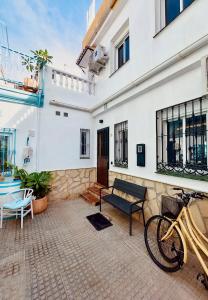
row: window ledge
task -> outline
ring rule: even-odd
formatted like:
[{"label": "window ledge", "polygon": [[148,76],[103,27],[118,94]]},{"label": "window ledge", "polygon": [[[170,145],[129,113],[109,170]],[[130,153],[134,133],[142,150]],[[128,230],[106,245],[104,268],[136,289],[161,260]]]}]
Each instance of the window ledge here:
[{"label": "window ledge", "polygon": [[157,170],[155,173],[157,174],[171,176],[175,177],[179,177],[187,179],[197,180],[202,181],[208,181],[208,176],[206,175],[202,176],[204,175],[194,175],[181,173],[177,172],[169,171]]},{"label": "window ledge", "polygon": [[124,63],[121,67],[112,72],[109,77],[110,78],[116,73],[120,70],[124,68],[123,67],[127,65],[129,63],[130,59],[128,61]]},{"label": "window ledge", "polygon": [[128,166],[114,165],[112,166],[116,168],[128,169]]},{"label": "window ledge", "polygon": [[196,2],[196,1],[197,0],[193,1],[190,5],[185,8],[179,13],[175,19],[174,19],[169,23],[159,30],[153,37],[154,38],[155,38],[168,27],[169,27],[169,25],[175,22],[182,13],[183,15],[184,11],[185,11],[192,5]]},{"label": "window ledge", "polygon": [[80,157],[80,159],[90,159],[90,157]]}]

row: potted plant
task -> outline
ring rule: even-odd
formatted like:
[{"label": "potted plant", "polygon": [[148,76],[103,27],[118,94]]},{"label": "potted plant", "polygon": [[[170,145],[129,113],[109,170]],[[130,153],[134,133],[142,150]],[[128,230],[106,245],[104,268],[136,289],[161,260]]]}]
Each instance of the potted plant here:
[{"label": "potted plant", "polygon": [[40,71],[42,70],[45,65],[52,62],[53,57],[49,55],[48,51],[46,49],[44,50],[39,49],[41,50],[39,50],[31,51],[33,55],[33,56],[30,57],[26,56],[22,56],[22,65],[24,65],[27,71],[31,73],[34,72],[34,77],[32,74],[30,78],[25,78],[24,81],[24,86],[25,86],[27,90],[28,88],[34,90],[32,91],[37,91],[38,89],[38,79]]},{"label": "potted plant", "polygon": [[3,177],[2,173],[0,173],[0,182],[4,181],[4,175]]},{"label": "potted plant", "polygon": [[30,174],[28,174],[24,183],[23,182],[24,187],[31,188],[33,189],[33,193],[35,198],[33,202],[33,210],[34,214],[37,214],[42,212],[47,209],[48,205],[48,201],[47,196],[50,190],[51,190],[51,186],[50,184],[52,177],[51,173],[46,171],[41,171],[43,172],[34,172]]}]

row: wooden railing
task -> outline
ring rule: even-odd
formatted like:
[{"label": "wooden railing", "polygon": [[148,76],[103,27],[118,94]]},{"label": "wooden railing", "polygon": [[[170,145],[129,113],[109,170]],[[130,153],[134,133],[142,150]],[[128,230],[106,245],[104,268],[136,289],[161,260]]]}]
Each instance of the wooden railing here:
[{"label": "wooden railing", "polygon": [[72,74],[65,72],[60,71],[55,69],[53,69],[52,72],[52,84],[64,88],[77,92],[82,93],[87,93],[90,95],[94,95],[95,91],[95,86],[94,82],[92,82]]}]

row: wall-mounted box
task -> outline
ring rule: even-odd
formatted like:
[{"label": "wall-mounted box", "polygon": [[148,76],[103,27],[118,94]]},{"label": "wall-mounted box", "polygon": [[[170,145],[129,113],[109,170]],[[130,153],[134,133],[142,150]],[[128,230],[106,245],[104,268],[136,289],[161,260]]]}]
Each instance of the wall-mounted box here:
[{"label": "wall-mounted box", "polygon": [[137,162],[137,166],[144,167],[145,167],[145,144],[137,144],[136,146]]}]

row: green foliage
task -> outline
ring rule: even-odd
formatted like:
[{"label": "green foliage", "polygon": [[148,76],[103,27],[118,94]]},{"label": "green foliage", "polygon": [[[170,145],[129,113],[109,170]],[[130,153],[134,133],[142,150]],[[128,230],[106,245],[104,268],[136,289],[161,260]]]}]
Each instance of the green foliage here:
[{"label": "green foliage", "polygon": [[33,57],[34,60],[37,64],[40,70],[47,64],[52,62],[53,57],[49,55],[48,51],[47,49],[43,50],[39,49],[41,50],[30,51],[32,52],[34,56]]},{"label": "green foliage", "polygon": [[34,71],[35,67],[33,59],[29,57],[24,56],[20,57],[22,58],[22,65],[24,65],[27,71],[32,73]]},{"label": "green foliage", "polygon": [[46,171],[41,171],[43,172],[34,172],[30,174],[26,177],[26,181],[24,183],[24,187],[31,188],[32,188],[34,192],[34,196],[38,199],[42,198],[48,194],[51,189],[51,187],[50,183],[52,178],[52,174],[51,173]]},{"label": "green foliage", "polygon": [[52,63],[52,61],[53,57],[49,55],[48,51],[47,49],[43,50],[39,49],[41,50],[34,50],[36,51],[31,50],[31,51],[33,55],[32,57],[22,56],[22,65],[24,65],[27,71],[31,72],[35,71],[36,77],[38,73],[38,72],[43,69],[43,67],[47,64]]}]

